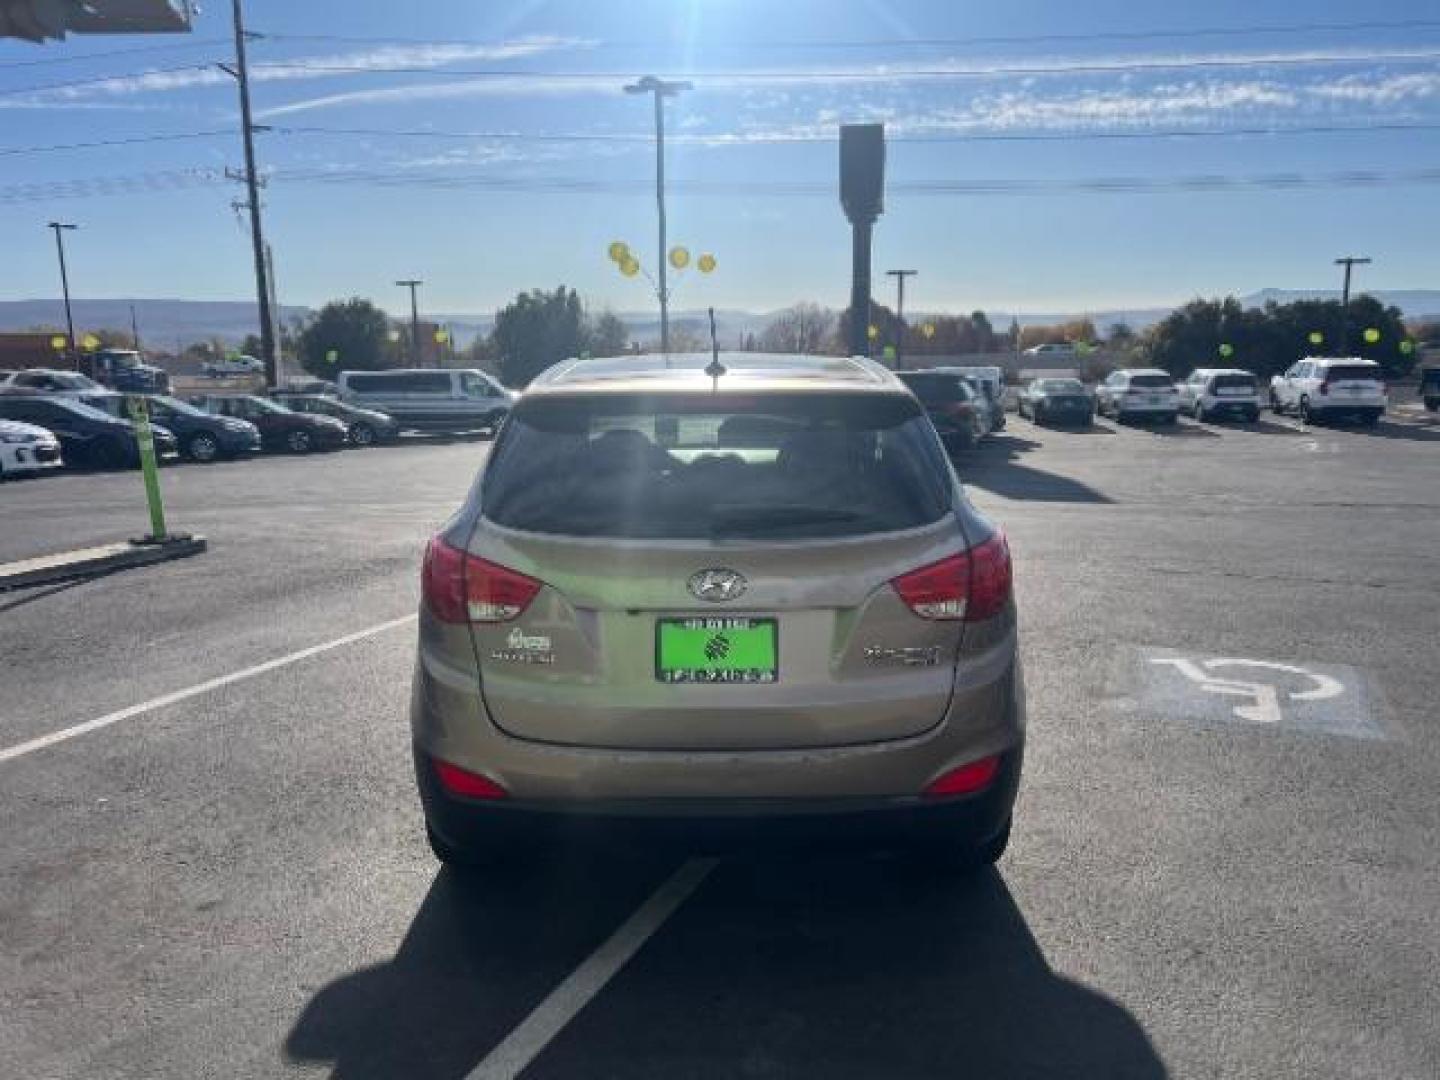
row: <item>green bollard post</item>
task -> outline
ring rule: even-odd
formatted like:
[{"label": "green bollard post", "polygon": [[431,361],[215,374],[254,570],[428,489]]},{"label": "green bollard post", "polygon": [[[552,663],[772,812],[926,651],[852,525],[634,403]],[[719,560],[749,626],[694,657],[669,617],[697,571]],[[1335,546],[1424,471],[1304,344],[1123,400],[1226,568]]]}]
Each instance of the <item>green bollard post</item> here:
[{"label": "green bollard post", "polygon": [[157,463],[152,432],[144,399],[138,396],[133,396],[128,399],[128,407],[137,437],[141,467],[151,523],[151,534],[146,539],[150,542],[160,543],[168,538],[158,477]]}]

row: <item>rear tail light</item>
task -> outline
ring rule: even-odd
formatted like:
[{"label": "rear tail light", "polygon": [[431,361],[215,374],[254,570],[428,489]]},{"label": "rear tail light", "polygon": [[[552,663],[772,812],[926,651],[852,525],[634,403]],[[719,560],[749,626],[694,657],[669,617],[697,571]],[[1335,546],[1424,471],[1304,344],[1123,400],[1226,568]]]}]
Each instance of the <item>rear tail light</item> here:
[{"label": "rear tail light", "polygon": [[943,774],[926,788],[924,794],[928,797],[936,797],[972,794],[989,786],[998,775],[1001,759],[998,754],[959,767]]},{"label": "rear tail light", "polygon": [[495,623],[509,621],[519,616],[533,600],[543,586],[542,582],[469,554],[451,546],[438,536],[432,539],[426,551],[422,572],[422,592],[425,604],[436,619],[449,623]]},{"label": "rear tail light", "polygon": [[497,783],[482,775],[468,771],[450,763],[435,759],[433,763],[436,776],[444,790],[451,795],[475,799],[505,799],[509,794]]},{"label": "rear tail light", "polygon": [[897,593],[917,616],[934,620],[982,621],[1002,612],[1011,595],[1012,583],[1012,564],[1004,532],[997,531],[988,540],[972,549],[903,575],[891,583]]}]

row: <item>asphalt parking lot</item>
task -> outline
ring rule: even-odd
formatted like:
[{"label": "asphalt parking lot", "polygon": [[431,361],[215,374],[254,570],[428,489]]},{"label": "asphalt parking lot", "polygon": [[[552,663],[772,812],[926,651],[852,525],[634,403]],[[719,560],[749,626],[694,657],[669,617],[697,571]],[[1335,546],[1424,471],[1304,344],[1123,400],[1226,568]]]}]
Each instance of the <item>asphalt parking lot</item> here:
[{"label": "asphalt parking lot", "polygon": [[[1267,417],[1259,425],[1047,431],[1020,419],[957,464],[977,503],[1007,528],[1015,557],[1032,728],[1014,838],[997,871],[960,881],[884,855],[794,856],[569,850],[491,878],[442,873],[426,849],[411,778],[406,719],[421,545],[463,497],[488,444],[459,442],[164,470],[171,522],[210,537],[205,556],[0,600],[0,1073],[29,1077],[704,1077],[1433,1077],[1440,1074],[1440,680],[1436,647],[1440,593],[1440,430],[1420,414],[1370,430],[1307,428]],[[0,560],[135,534],[146,521],[138,476],[90,473],[0,486]]]}]

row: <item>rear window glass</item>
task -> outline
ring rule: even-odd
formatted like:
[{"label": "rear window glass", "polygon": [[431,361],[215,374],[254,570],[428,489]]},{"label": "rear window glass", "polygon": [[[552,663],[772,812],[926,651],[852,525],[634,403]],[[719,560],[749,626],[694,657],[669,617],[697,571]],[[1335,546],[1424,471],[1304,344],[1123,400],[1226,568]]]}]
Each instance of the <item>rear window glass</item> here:
[{"label": "rear window glass", "polygon": [[1063,394],[1079,394],[1084,392],[1084,386],[1079,380],[1061,379],[1047,379],[1040,382],[1039,387],[1044,393]]},{"label": "rear window glass", "polygon": [[1353,365],[1336,365],[1329,368],[1324,372],[1325,379],[1330,382],[1355,380],[1378,381],[1380,374],[1377,369],[1369,366]]},{"label": "rear window glass", "polygon": [[916,396],[921,402],[927,404],[944,404],[971,400],[974,394],[970,386],[962,377],[953,376],[903,374],[898,377]]},{"label": "rear window glass", "polygon": [[1253,392],[1256,388],[1256,381],[1253,376],[1243,375],[1221,375],[1215,377],[1212,382],[1212,388],[1217,389],[1238,389]]},{"label": "rear window glass", "polygon": [[949,472],[929,421],[906,396],[814,394],[647,395],[533,399],[521,404],[506,424],[483,483],[483,514],[497,524],[527,531],[583,537],[808,539],[852,536],[914,528],[939,520],[951,507]]},{"label": "rear window glass", "polygon": [[1140,374],[1129,377],[1129,385],[1137,387],[1155,388],[1159,387],[1170,388],[1174,385],[1170,377],[1160,374]]}]

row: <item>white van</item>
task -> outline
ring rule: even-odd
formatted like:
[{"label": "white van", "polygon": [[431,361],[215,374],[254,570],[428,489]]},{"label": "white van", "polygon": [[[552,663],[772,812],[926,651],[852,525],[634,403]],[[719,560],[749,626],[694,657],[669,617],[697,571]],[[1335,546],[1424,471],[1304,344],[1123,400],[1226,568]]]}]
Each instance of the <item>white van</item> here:
[{"label": "white van", "polygon": [[486,429],[496,430],[510,410],[514,396],[489,375],[474,369],[393,369],[378,371],[341,371],[337,377],[340,399],[356,406],[385,412],[398,421],[402,429],[454,433]]}]

